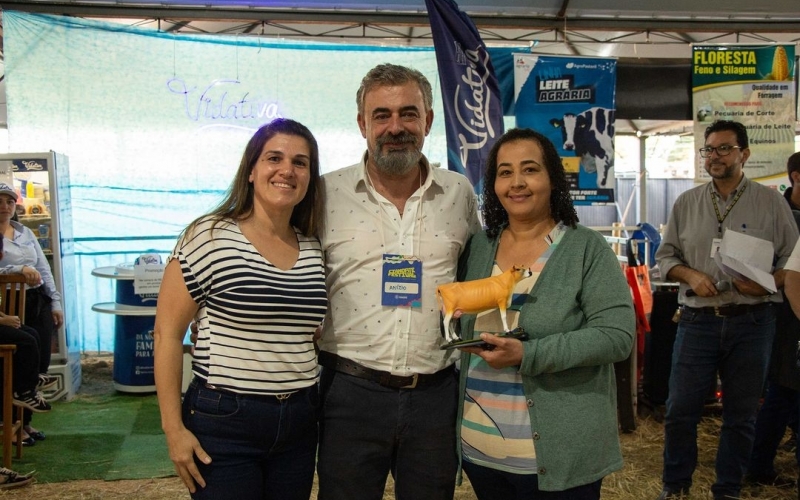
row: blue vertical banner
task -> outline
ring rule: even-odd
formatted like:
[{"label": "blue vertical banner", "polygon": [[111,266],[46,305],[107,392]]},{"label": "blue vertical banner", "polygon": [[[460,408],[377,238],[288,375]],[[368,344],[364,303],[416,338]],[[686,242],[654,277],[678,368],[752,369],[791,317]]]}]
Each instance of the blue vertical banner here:
[{"label": "blue vertical banner", "polygon": [[576,206],[615,202],[614,141],[616,72],[616,59],[515,54],[515,112],[517,126],[537,130],[551,140],[561,156],[570,186],[570,192]]},{"label": "blue vertical banner", "polygon": [[426,0],[434,44],[443,99],[444,117],[448,149],[448,168],[466,175],[473,185],[482,207],[482,179],[489,152],[495,141],[503,132],[503,111],[498,82],[488,52],[472,20],[451,0]]}]

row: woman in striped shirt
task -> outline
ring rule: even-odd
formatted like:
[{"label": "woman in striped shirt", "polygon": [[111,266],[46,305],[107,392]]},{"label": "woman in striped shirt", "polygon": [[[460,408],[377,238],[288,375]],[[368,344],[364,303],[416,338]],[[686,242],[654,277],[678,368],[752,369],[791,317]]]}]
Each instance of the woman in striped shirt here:
[{"label": "woman in striped shirt", "polygon": [[[236,175],[224,201],[212,212],[197,219],[183,232],[165,270],[158,301],[155,326],[155,376],[164,432],[175,469],[195,499],[309,499],[313,477],[317,436],[317,365],[312,335],[323,319],[327,306],[322,255],[316,235],[321,210],[318,147],[308,128],[289,119],[278,119],[260,128],[248,143]],[[192,368],[194,377],[181,404],[182,342],[191,320],[199,327]]]}]

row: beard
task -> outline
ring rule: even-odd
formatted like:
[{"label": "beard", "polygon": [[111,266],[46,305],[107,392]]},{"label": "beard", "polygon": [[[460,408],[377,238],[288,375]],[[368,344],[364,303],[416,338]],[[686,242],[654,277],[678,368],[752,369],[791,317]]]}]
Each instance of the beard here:
[{"label": "beard", "polygon": [[[376,146],[372,152],[373,160],[378,170],[387,175],[394,176],[401,176],[406,174],[417,166],[422,156],[421,152],[417,147],[417,139],[414,135],[404,132],[394,136],[388,134],[376,139]],[[383,147],[387,142],[398,143],[409,143],[413,145],[415,149],[383,152]]]},{"label": "beard", "polygon": [[[715,164],[711,164],[705,167],[706,172],[714,179],[725,179],[733,177],[735,168],[735,165],[726,165],[722,163],[717,163]],[[720,172],[718,169],[714,174],[712,168],[714,166],[722,166],[724,169]]]}]

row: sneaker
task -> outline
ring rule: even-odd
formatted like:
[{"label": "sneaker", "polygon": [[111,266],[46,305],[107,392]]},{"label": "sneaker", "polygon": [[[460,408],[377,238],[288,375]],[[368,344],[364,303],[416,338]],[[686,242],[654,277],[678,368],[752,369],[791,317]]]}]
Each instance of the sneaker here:
[{"label": "sneaker", "polygon": [[24,475],[3,467],[0,467],[0,489],[10,489],[24,486],[35,481],[33,476],[34,472],[29,473]]},{"label": "sneaker", "polygon": [[58,383],[58,377],[49,375],[48,374],[40,373],[38,376],[38,382],[35,390],[41,391],[46,390],[52,387]]},{"label": "sneaker", "polygon": [[21,394],[14,392],[13,403],[28,409],[33,412],[40,413],[48,412],[52,409],[51,407],[44,398],[41,392],[35,390],[31,390]]}]

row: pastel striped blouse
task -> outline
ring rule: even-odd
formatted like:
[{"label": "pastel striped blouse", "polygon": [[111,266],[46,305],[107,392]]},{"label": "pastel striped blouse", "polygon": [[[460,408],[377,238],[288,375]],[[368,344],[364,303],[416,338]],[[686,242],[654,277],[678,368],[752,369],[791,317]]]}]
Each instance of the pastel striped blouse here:
[{"label": "pastel striped blouse", "polygon": [[[469,359],[467,382],[461,429],[462,448],[465,459],[481,466],[517,474],[533,474],[538,472],[536,457],[535,442],[521,376],[517,367],[494,369],[478,356],[472,354]],[[564,225],[558,224],[546,237],[549,247],[531,268],[532,276],[525,278],[516,284],[513,293],[512,303],[507,312],[508,325],[512,330],[518,326],[520,310],[545,265],[564,233]],[[476,338],[481,332],[499,333],[503,331],[499,310],[495,308],[477,315],[474,330]],[[499,275],[503,271],[495,263],[491,275]]]}]

